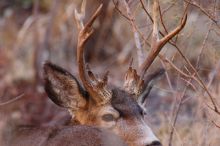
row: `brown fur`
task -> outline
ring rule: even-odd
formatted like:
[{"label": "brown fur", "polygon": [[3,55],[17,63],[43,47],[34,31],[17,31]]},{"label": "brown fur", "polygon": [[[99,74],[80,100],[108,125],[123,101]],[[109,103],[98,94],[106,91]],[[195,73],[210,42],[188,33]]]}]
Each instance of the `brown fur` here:
[{"label": "brown fur", "polygon": [[103,129],[94,127],[86,126],[63,126],[59,127],[20,127],[16,129],[13,133],[12,139],[10,139],[6,145],[7,146],[117,146],[126,146],[126,144],[117,136],[110,132]]}]

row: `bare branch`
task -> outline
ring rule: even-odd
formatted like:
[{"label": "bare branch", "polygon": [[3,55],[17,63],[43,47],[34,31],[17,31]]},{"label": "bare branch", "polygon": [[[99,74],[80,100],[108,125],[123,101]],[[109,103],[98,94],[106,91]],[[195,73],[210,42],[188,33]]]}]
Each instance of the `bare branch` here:
[{"label": "bare branch", "polygon": [[[131,14],[131,18],[128,14],[128,16],[123,13],[118,7],[118,1],[116,2],[113,0],[113,4],[115,5],[115,8],[119,13],[121,15],[127,20],[129,21],[133,29],[133,32],[138,32],[138,33],[143,41],[144,41],[144,43],[148,45],[149,47],[150,45],[150,44],[147,39],[146,39],[142,33],[138,28],[135,23],[135,20],[133,16]],[[134,36],[135,40],[137,38],[140,39],[138,37]],[[134,34],[135,36],[135,33]]]},{"label": "bare branch", "polygon": [[[186,93],[187,89],[188,88],[189,84],[187,84],[182,93],[180,97],[180,100],[178,104],[175,112],[174,113],[173,117],[174,119],[171,127],[171,131],[170,132],[168,145],[171,146],[172,146],[172,142],[174,131],[176,124],[177,120],[181,107],[182,106],[184,97]],[[191,80],[190,78],[188,82],[190,83],[191,81]]]},{"label": "bare branch", "polygon": [[199,53],[196,63],[196,67],[198,70],[199,66],[199,62],[203,51],[207,40],[211,30],[212,24],[211,22],[208,30],[203,41],[202,46]]},{"label": "bare branch", "polygon": [[0,106],[4,106],[12,103],[20,99],[24,96],[24,93],[21,94],[14,98],[8,101],[1,103],[0,102]]},{"label": "bare branch", "polygon": [[147,10],[144,4],[143,0],[140,0],[142,7],[145,12],[148,16],[153,23],[153,19],[150,14]]},{"label": "bare branch", "polygon": [[130,8],[126,0],[123,0],[124,5],[125,5],[128,17],[130,21],[129,21],[131,24],[134,35],[135,44],[137,49],[138,63],[140,67],[141,65],[144,61],[144,53],[143,48],[142,48],[140,39],[137,27],[135,24],[135,19],[131,12]]},{"label": "bare branch", "polygon": [[172,2],[168,7],[163,10],[164,11],[160,13],[163,14],[160,16],[162,16],[169,10],[177,3],[177,0],[173,1]]},{"label": "bare branch", "polygon": [[211,20],[216,24],[219,29],[220,27],[218,24],[218,21],[212,16],[203,8],[195,2],[192,2],[188,0],[184,0],[184,1],[197,8]]},{"label": "bare branch", "polygon": [[160,19],[161,23],[167,35],[168,33],[168,31],[166,27],[165,26],[163,19],[163,15],[161,11],[161,7],[159,5],[159,9]]},{"label": "bare branch", "polygon": [[159,41],[159,28],[158,30],[159,24],[158,20],[159,14],[158,15],[159,7],[159,1],[157,0],[154,1],[153,10],[153,26],[152,41],[152,46],[151,46],[152,48],[156,47],[156,46]]},{"label": "bare branch", "polygon": [[116,10],[118,11],[120,15],[121,15],[128,20],[130,20],[130,18],[124,14],[122,12],[118,7],[118,0],[116,3],[115,0],[112,0]]},{"label": "bare branch", "polygon": [[216,127],[220,129],[220,126],[218,125],[213,121],[212,122]]}]

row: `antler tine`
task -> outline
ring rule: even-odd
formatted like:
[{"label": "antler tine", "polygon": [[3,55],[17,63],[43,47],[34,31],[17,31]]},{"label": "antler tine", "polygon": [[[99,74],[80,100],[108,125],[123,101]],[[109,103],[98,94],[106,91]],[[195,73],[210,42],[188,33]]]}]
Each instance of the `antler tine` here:
[{"label": "antler tine", "polygon": [[158,19],[159,14],[159,2],[158,0],[154,0],[153,9],[153,28],[152,41],[151,50],[149,54],[143,64],[141,65],[140,70],[140,74],[142,78],[143,78],[146,72],[157,56],[162,49],[165,44],[177,34],[183,29],[186,23],[187,19],[187,14],[185,11],[184,14],[183,19],[181,19],[181,23],[176,28],[161,39],[159,39]]},{"label": "antler tine", "polygon": [[81,9],[79,13],[75,8],[75,17],[77,21],[77,28],[80,29],[84,27],[83,20],[85,17],[86,2],[86,0],[83,0],[81,5]]},{"label": "antler tine", "polygon": [[[100,13],[102,8],[102,3],[97,9],[85,26],[83,24],[82,26],[78,35],[77,54],[77,58],[79,74],[81,80],[84,86],[87,90],[91,96],[99,106],[100,105],[107,103],[110,100],[111,96],[111,91],[107,90],[104,86],[100,87],[96,85],[98,84],[97,82],[94,86],[87,78],[88,75],[85,68],[84,53],[84,48],[85,44],[89,38],[92,34],[94,30],[93,31],[92,25]],[[93,75],[91,71],[89,73],[91,77]],[[78,19],[77,18],[76,16],[77,21],[83,21]],[[80,24],[79,22],[78,24]],[[80,23],[82,24],[84,23]]]},{"label": "antler tine", "polygon": [[[81,60],[83,60],[83,56],[84,46],[89,37],[92,35],[93,31],[92,25],[96,19],[99,15],[101,11],[103,5],[101,4],[92,16],[88,22],[85,26],[82,24],[83,27],[81,29],[79,33],[78,40],[77,54],[77,58],[78,62]],[[82,21],[83,20],[76,20],[78,21]],[[77,19],[77,17],[75,18]]]}]

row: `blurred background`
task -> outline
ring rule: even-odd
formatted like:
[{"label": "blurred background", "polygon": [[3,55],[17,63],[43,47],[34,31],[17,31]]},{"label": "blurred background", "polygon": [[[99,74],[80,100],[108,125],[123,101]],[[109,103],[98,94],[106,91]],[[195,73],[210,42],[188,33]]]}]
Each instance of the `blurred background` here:
[{"label": "blurred background", "polygon": [[[213,110],[215,104],[220,110],[220,13],[220,0],[160,0],[160,7],[161,17],[160,30],[162,34],[166,34],[175,28],[179,23],[187,6],[188,19],[185,28],[169,43],[165,46],[160,54],[150,68],[148,74],[159,68],[164,68],[167,74],[157,81],[150,94],[146,105],[147,111],[146,120],[151,126],[164,145],[169,145],[178,146],[182,145],[189,146],[220,146],[220,113]],[[63,119],[69,115],[65,110],[54,105],[47,97],[44,91],[43,83],[42,70],[43,63],[48,60],[68,70],[78,78],[76,58],[76,50],[78,30],[74,15],[75,9],[80,10],[82,0],[0,0],[0,104],[18,98],[18,99],[0,107],[0,132],[2,131],[8,119],[14,119],[23,124],[46,125],[53,125],[65,123]],[[94,25],[95,31],[86,46],[86,59],[93,71],[97,74],[103,74],[105,70],[110,70],[110,78],[109,82],[120,87],[123,85],[124,75],[132,58],[134,67],[138,68],[138,60],[140,56],[137,52],[137,48],[142,47],[144,57],[146,57],[150,49],[152,29],[152,22],[149,16],[152,16],[152,0],[126,0],[127,4],[130,9],[130,14],[121,1],[113,0],[87,0],[85,22],[89,19],[92,13],[98,7],[100,3],[103,3],[103,9],[101,15]],[[138,39],[133,37],[138,35]]]}]

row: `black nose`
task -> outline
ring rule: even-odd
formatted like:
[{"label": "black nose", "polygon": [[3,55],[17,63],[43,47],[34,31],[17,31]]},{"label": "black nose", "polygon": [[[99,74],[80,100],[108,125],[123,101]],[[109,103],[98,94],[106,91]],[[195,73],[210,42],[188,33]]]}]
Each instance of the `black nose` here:
[{"label": "black nose", "polygon": [[162,146],[162,144],[158,141],[154,141],[150,144],[145,146]]}]

